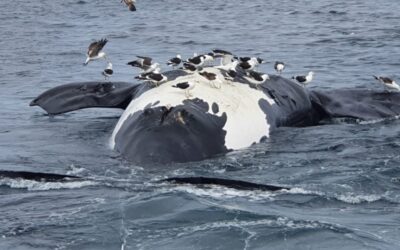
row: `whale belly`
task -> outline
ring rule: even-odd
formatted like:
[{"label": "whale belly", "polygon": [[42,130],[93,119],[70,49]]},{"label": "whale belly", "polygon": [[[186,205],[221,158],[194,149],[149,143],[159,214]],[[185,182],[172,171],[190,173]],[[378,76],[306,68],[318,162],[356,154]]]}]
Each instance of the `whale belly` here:
[{"label": "whale belly", "polygon": [[[216,88],[206,79],[196,74],[179,77],[173,81],[169,81],[142,94],[131,102],[117,123],[111,138],[111,147],[118,151],[125,157],[132,161],[145,162],[193,161],[203,159],[221,153],[250,146],[269,134],[272,125],[268,122],[268,116],[260,103],[271,106],[275,105],[275,101],[262,91],[239,82],[226,82],[218,69],[207,67],[207,71],[216,73],[220,81],[220,88]],[[195,81],[196,85],[191,92],[193,97],[187,99],[183,90],[171,87],[179,82]]]}]

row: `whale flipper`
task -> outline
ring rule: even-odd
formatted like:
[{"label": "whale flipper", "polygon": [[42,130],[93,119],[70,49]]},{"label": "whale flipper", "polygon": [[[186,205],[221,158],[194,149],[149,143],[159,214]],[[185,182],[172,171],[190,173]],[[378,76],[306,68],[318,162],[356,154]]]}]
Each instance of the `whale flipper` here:
[{"label": "whale flipper", "polygon": [[270,185],[254,183],[245,181],[226,179],[207,177],[174,177],[170,178],[161,180],[161,182],[171,182],[179,184],[207,185],[215,185],[222,186],[239,190],[254,190],[271,191],[288,190],[291,188]]},{"label": "whale flipper", "polygon": [[400,115],[400,92],[386,92],[362,89],[339,89],[341,90],[321,91],[311,91],[310,95],[314,110],[317,112],[321,119],[344,118],[351,118],[363,120],[372,120],[393,117]]},{"label": "whale flipper", "polygon": [[48,173],[33,172],[23,171],[9,171],[3,170],[1,171],[0,172],[0,178],[19,179],[35,181],[44,182],[64,182],[74,180],[78,180],[82,178],[78,177],[69,175],[56,174]]},{"label": "whale flipper", "polygon": [[62,85],[51,89],[41,94],[30,103],[30,106],[39,106],[45,110],[49,114],[54,115],[68,112],[81,109],[93,107],[114,108],[125,109],[135,95],[138,85],[134,85],[126,82],[83,82],[79,83],[74,83]]},{"label": "whale flipper", "polygon": [[[165,179],[158,181],[161,182],[169,182],[177,184],[207,185],[214,185],[221,186],[238,190],[254,190],[269,191],[290,190],[290,188],[271,185],[261,184],[238,180],[227,179],[208,177],[173,177]],[[41,182],[67,182],[85,180],[81,177],[68,175],[47,173],[36,172],[20,171],[14,171],[0,170],[0,178],[18,179],[34,181]]]}]

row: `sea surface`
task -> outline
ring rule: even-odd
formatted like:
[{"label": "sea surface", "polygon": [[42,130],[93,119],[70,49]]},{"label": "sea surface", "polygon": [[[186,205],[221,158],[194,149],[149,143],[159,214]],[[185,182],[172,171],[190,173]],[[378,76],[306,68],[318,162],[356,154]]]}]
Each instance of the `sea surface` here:
[{"label": "sea surface", "polygon": [[[109,41],[105,49],[114,65],[113,81],[134,81],[133,77],[139,72],[125,64],[137,55],[148,55],[162,63],[179,53],[184,57],[218,48],[231,51],[239,55],[259,56],[270,62],[261,66],[260,70],[272,74],[274,60],[286,61],[285,77],[315,71],[315,80],[309,85],[309,89],[324,90],[343,88],[383,89],[373,78],[373,74],[390,76],[400,81],[400,6],[398,0],[341,0],[221,1],[168,0],[138,1],[137,12],[130,12],[120,1],[80,0],[52,0],[28,1],[0,1],[0,170],[45,172],[83,176],[86,180],[68,183],[53,183],[0,179],[0,249],[311,249],[400,249],[400,121],[396,119],[354,123],[341,122],[306,128],[282,128],[274,132],[265,143],[200,162],[164,165],[138,166],[125,161],[109,147],[109,139],[122,110],[88,109],[53,117],[36,107],[29,107],[29,102],[43,91],[62,84],[79,81],[103,80],[101,73],[105,66],[104,61],[96,61],[83,68],[87,47],[93,40],[106,37]],[[157,183],[162,178],[177,176],[202,176],[226,178],[291,187],[290,191],[271,192],[261,191],[241,191],[216,186],[202,187]]]}]

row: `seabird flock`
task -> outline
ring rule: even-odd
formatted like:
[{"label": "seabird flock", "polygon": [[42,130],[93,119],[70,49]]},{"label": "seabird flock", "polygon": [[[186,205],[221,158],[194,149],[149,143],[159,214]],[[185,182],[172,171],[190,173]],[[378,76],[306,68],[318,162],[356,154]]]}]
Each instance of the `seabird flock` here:
[{"label": "seabird flock", "polygon": [[[221,88],[221,83],[217,81],[217,74],[203,70],[203,65],[212,66],[215,59],[221,59],[218,68],[225,70],[224,77],[229,83],[237,76],[237,70],[241,69],[244,73],[243,77],[252,84],[261,84],[270,79],[268,74],[259,72],[255,70],[259,65],[266,62],[258,57],[239,57],[226,50],[219,49],[215,49],[208,53],[199,55],[195,52],[193,57],[188,58],[184,61],[179,53],[165,63],[174,69],[182,63],[182,67],[180,69],[196,73],[208,80],[213,88]],[[149,57],[143,56],[137,56],[136,60],[127,63],[128,65],[141,69],[141,73],[134,78],[140,80],[149,82],[154,86],[158,86],[169,79],[161,73],[161,65]],[[112,66],[105,52],[102,51],[108,40],[104,38],[91,43],[88,48],[86,61],[84,63],[86,66],[89,62],[104,58],[107,62],[107,67],[103,70],[102,74],[107,81],[114,72]],[[372,76],[381,83],[387,91],[400,91],[400,86],[393,80],[387,77],[379,76]],[[314,72],[310,71],[307,75],[296,75],[291,78],[304,87],[313,80]],[[184,90],[187,98],[192,96],[189,91],[195,87],[195,82],[184,82],[173,85],[172,87]],[[274,69],[280,76],[285,68],[285,63],[281,61],[275,61]],[[121,4],[123,1],[130,11],[136,11],[136,0],[121,0]]]},{"label": "seabird flock", "polygon": [[[198,73],[199,76],[203,77],[209,81],[211,86],[215,88],[221,88],[221,84],[216,74],[203,69],[204,66],[212,66],[216,59],[220,59],[220,65],[217,67],[226,71],[224,77],[228,82],[233,80],[237,75],[237,70],[240,69],[245,73],[244,78],[253,84],[261,84],[269,79],[268,74],[262,73],[255,70],[257,66],[265,62],[264,60],[258,57],[238,57],[225,50],[215,49],[211,52],[199,55],[195,54],[184,61],[179,54],[167,61],[166,64],[175,68],[182,64],[179,69],[188,71],[192,73]],[[161,73],[161,65],[148,56],[136,56],[136,59],[126,64],[140,69],[140,74],[134,78],[152,83],[150,84],[157,86],[169,79]],[[87,54],[87,58],[84,64],[85,65],[92,61],[104,58],[107,62],[107,68],[101,73],[107,81],[113,73],[112,65],[103,49],[108,41],[106,38],[90,43]],[[186,97],[188,98],[192,95],[188,92],[194,88],[195,83],[187,82],[174,85],[173,87],[185,90]],[[285,64],[281,62],[276,62],[275,69],[281,75]],[[307,83],[311,81],[307,75],[307,81],[302,81],[298,75],[295,79],[300,83]]]}]

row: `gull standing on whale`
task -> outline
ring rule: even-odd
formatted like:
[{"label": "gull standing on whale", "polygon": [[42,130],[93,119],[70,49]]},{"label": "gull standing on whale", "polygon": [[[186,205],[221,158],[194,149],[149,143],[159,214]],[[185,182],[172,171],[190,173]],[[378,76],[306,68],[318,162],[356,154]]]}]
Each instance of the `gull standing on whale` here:
[{"label": "gull standing on whale", "polygon": [[173,85],[172,86],[172,87],[181,89],[185,91],[186,98],[189,99],[192,95],[191,93],[190,95],[190,90],[192,90],[195,86],[195,82],[189,81],[188,82],[184,82]]},{"label": "gull standing on whale", "polygon": [[152,58],[143,56],[137,56],[138,59],[133,61],[128,62],[127,64],[131,66],[141,68],[144,73],[148,73],[160,68],[158,67],[161,66],[157,63],[153,63],[153,62]]},{"label": "gull standing on whale", "polygon": [[91,61],[103,58],[107,60],[105,52],[102,51],[103,47],[105,46],[108,41],[107,39],[101,39],[101,40],[93,42],[89,45],[87,53],[87,58],[84,64],[85,65],[86,65]]},{"label": "gull standing on whale", "polygon": [[239,59],[241,62],[240,61],[239,66],[245,70],[252,70],[257,66],[260,64],[264,63],[264,60],[258,57],[241,57]]},{"label": "gull standing on whale", "polygon": [[200,74],[199,75],[203,76],[205,78],[209,81],[211,86],[215,88],[221,88],[221,84],[220,82],[217,86],[215,83],[216,80],[219,80],[217,76],[217,74],[211,72],[203,71],[198,73]]},{"label": "gull standing on whale", "polygon": [[247,70],[245,79],[247,79],[250,83],[255,84],[261,84],[265,82],[266,80],[270,79],[268,75],[269,74],[262,73],[255,71],[248,71]]},{"label": "gull standing on whale", "polygon": [[237,67],[239,63],[240,62],[235,60],[229,64],[217,67],[220,69],[225,70],[226,70],[226,73],[224,73],[225,80],[232,81],[237,75]]},{"label": "gull standing on whale", "polygon": [[197,69],[198,68],[194,65],[190,63],[186,62],[183,63],[183,68],[192,72],[195,72]]},{"label": "gull standing on whale", "polygon": [[159,86],[159,84],[164,82],[167,81],[167,76],[164,75],[160,73],[159,69],[157,69],[153,71],[148,73],[145,73],[144,79],[147,80],[148,80],[156,86]]},{"label": "gull standing on whale", "polygon": [[220,49],[215,49],[213,50],[212,50],[214,58],[221,58],[220,64],[221,66],[230,64],[231,63],[232,63],[234,57],[232,53],[228,51]]},{"label": "gull standing on whale", "polygon": [[173,68],[177,66],[179,66],[179,65],[182,61],[181,56],[179,54],[175,57],[170,59],[167,63],[167,65],[171,65],[170,66],[172,65]]},{"label": "gull standing on whale", "polygon": [[214,60],[212,53],[209,54],[201,55],[200,55],[192,57],[187,59],[187,63],[188,62],[193,65],[197,67],[196,68],[202,67],[203,66],[205,62],[210,62]]},{"label": "gull standing on whale", "polygon": [[304,86],[313,80],[313,78],[314,72],[310,71],[306,76],[302,75],[296,76],[294,76],[291,78],[296,80],[296,81]]}]

